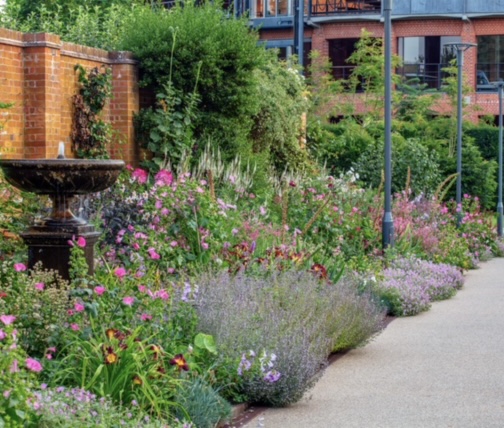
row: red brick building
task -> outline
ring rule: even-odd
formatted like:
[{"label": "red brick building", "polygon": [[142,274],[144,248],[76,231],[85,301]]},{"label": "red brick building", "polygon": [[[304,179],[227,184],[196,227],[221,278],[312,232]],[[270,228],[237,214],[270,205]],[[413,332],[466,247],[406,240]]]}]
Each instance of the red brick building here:
[{"label": "red brick building", "polygon": [[[498,103],[497,90],[494,83],[504,78],[504,3],[500,1],[476,0],[392,0],[392,51],[403,59],[404,65],[395,72],[404,75],[406,79],[414,77],[431,88],[440,90],[443,76],[442,70],[456,53],[448,44],[460,42],[477,44],[477,47],[465,51],[463,72],[474,91],[465,99],[478,108],[472,109],[471,120],[477,120],[478,116],[498,114]],[[305,65],[308,60],[308,53],[314,49],[331,60],[333,75],[336,79],[348,77],[353,67],[345,62],[352,52],[363,28],[377,37],[384,37],[383,0],[304,0],[304,24],[301,31],[296,24],[299,20],[296,14],[297,0],[251,0],[242,7],[248,10],[252,25],[260,29],[260,34],[267,46],[279,48],[282,56],[302,51]],[[440,113],[448,109],[448,103],[440,101]],[[298,43],[302,36],[303,44]]]}]

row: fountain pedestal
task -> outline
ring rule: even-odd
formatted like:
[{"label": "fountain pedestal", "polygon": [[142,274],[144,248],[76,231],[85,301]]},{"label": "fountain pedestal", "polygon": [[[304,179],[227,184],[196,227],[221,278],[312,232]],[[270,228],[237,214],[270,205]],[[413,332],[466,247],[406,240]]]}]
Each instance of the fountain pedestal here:
[{"label": "fountain pedestal", "polygon": [[46,225],[32,226],[25,232],[20,235],[28,247],[28,268],[32,270],[36,263],[41,263],[44,269],[56,270],[62,278],[68,280],[70,279],[69,271],[69,267],[71,247],[70,242],[80,237],[85,237],[86,244],[83,248],[85,257],[88,265],[88,272],[91,276],[94,272],[94,247],[101,233],[96,231],[93,225],[85,224],[80,225],[70,225],[54,226]]}]

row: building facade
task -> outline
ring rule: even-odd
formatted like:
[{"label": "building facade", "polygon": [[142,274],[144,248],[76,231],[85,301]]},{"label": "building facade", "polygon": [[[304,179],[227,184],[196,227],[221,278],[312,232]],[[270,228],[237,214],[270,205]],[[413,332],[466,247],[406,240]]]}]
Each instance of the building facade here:
[{"label": "building facade", "polygon": [[[460,42],[477,44],[477,46],[466,51],[464,57],[464,73],[473,92],[465,100],[477,106],[471,114],[471,120],[476,120],[480,115],[498,115],[498,101],[495,83],[504,79],[504,0],[392,0],[392,52],[402,58],[403,66],[394,71],[407,79],[414,78],[434,89],[441,89],[444,68],[455,55],[454,47],[449,44]],[[376,37],[383,37],[384,32],[383,15],[383,0],[247,0],[243,2],[236,0],[234,9],[239,13],[247,13],[252,26],[258,29],[267,47],[278,48],[281,55],[286,57],[293,53],[301,54],[305,67],[309,62],[309,53],[316,50],[331,61],[333,77],[339,79],[348,77],[353,68],[347,61],[363,28]],[[303,9],[303,17],[296,12]]]}]

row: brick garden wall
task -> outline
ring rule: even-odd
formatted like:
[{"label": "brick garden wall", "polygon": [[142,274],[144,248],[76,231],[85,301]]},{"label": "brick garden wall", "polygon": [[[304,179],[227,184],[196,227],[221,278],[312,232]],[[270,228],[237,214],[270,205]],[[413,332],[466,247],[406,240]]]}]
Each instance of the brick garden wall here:
[{"label": "brick garden wall", "polygon": [[3,110],[0,120],[5,125],[0,137],[0,153],[3,158],[53,158],[57,156],[58,144],[61,140],[66,143],[66,157],[72,157],[70,137],[73,111],[72,98],[78,91],[77,74],[74,70],[74,65],[79,64],[88,70],[94,67],[106,66],[112,68],[113,82],[113,97],[104,110],[103,119],[112,123],[118,141],[123,143],[114,142],[111,147],[111,158],[121,158],[129,163],[134,162],[137,157],[134,144],[133,125],[133,114],[139,110],[139,99],[137,69],[130,53],[124,52],[111,52],[62,42],[58,36],[44,33],[28,34],[0,29],[0,102],[15,103],[11,109]]}]

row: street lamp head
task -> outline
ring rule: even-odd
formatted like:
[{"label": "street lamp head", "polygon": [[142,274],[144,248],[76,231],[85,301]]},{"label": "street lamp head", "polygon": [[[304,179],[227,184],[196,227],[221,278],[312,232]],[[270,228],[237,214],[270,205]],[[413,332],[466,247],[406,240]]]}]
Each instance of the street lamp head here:
[{"label": "street lamp head", "polygon": [[455,43],[448,43],[443,46],[450,46],[454,48],[455,50],[459,51],[464,52],[469,49],[473,47],[477,47],[477,44],[473,43],[457,42]]}]

